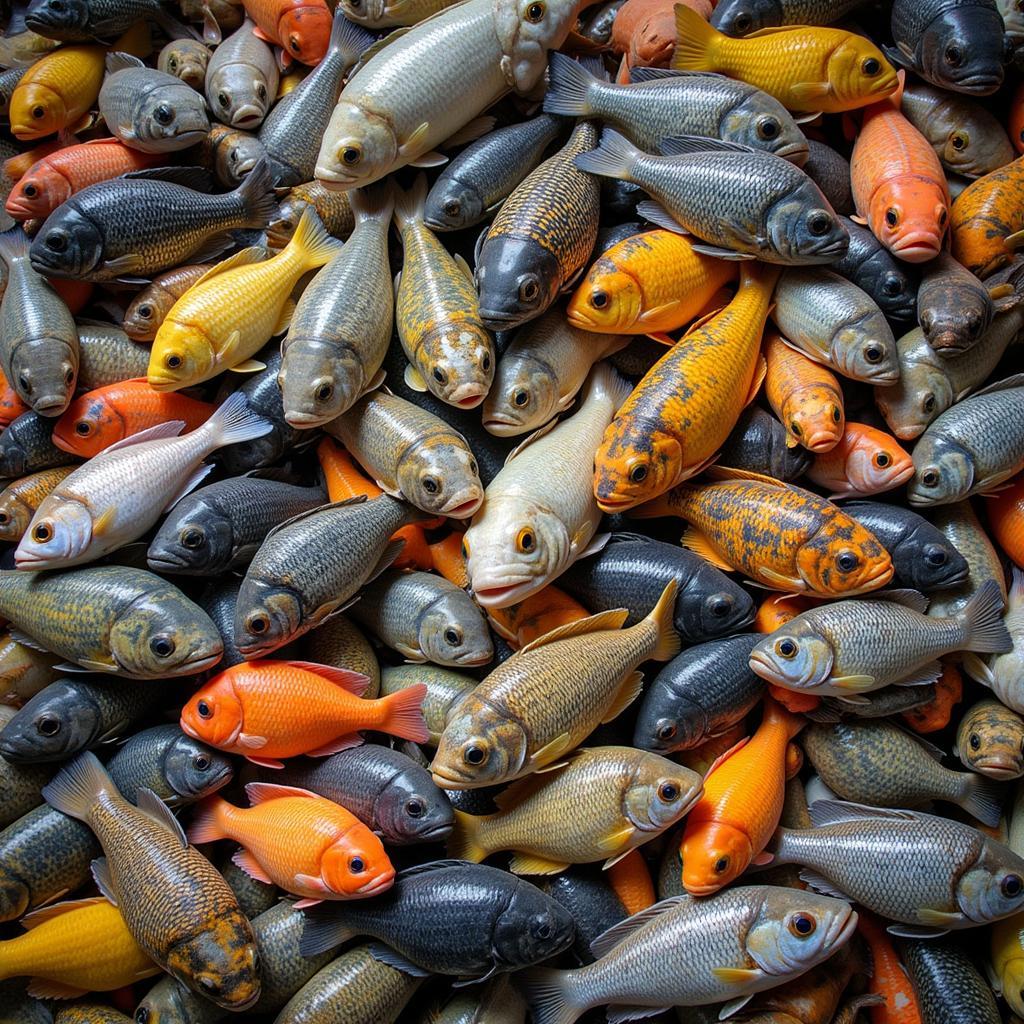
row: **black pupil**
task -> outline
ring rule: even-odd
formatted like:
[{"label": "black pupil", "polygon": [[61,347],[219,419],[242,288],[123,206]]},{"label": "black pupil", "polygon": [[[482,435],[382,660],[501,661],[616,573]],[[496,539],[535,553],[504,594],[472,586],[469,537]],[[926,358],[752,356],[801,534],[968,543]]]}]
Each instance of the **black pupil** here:
[{"label": "black pupil", "polygon": [[890,209],[886,212],[885,219],[887,224],[891,227],[896,226],[898,219],[898,215],[895,210]]},{"label": "black pupil", "polygon": [[896,296],[901,291],[900,282],[894,278],[887,278],[883,283],[882,289],[884,294],[890,297]]},{"label": "black pupil", "polygon": [[87,436],[90,432],[91,428],[89,423],[86,421],[78,421],[75,426],[75,432],[81,436]]},{"label": "black pupil", "polygon": [[888,466],[890,462],[889,456],[885,453],[880,453],[877,458],[877,466],[884,468]]},{"label": "black pupil", "polygon": [[923,474],[922,479],[923,484],[928,487],[933,487],[937,485],[938,481],[938,473],[933,470],[928,470]]},{"label": "black pupil", "polygon": [[182,537],[182,543],[187,548],[197,548],[202,544],[203,536],[201,532],[197,529],[190,529],[185,531]]},{"label": "black pupil", "polygon": [[805,935],[809,934],[813,929],[813,924],[808,917],[798,916],[794,922],[795,927],[798,933]]},{"label": "black pupil", "polygon": [[946,552],[942,549],[930,551],[927,555],[927,559],[928,563],[934,566],[940,566],[946,563],[947,557]]},{"label": "black pupil", "polygon": [[777,122],[771,119],[763,121],[761,134],[765,139],[771,139],[777,136],[779,129]]},{"label": "black pupil", "polygon": [[472,746],[465,751],[465,758],[468,763],[476,765],[482,763],[485,756],[484,752],[480,747]]},{"label": "black pupil", "polygon": [[877,74],[880,69],[880,63],[874,58],[868,58],[863,64],[863,70],[866,75],[871,76]]},{"label": "black pupil", "polygon": [[365,867],[363,860],[358,857],[354,857],[350,863],[350,867],[353,873],[361,873]]},{"label": "black pupil", "polygon": [[981,745],[981,740],[977,733],[972,733],[969,738],[969,742],[971,749],[976,750],[980,749]]},{"label": "black pupil", "polygon": [[181,357],[177,355],[171,355],[167,357],[166,363],[168,367],[173,368],[178,368],[181,364]]},{"label": "black pupil", "polygon": [[647,477],[647,468],[643,465],[638,465],[633,468],[630,473],[630,480],[636,483],[642,482]]},{"label": "black pupil", "polygon": [[786,640],[781,643],[780,650],[783,655],[790,656],[795,653],[795,646],[792,641]]},{"label": "black pupil", "polygon": [[152,651],[158,656],[165,657],[172,653],[174,649],[173,644],[167,639],[162,637],[158,637],[153,639],[150,645]]},{"label": "black pupil", "polygon": [[853,555],[847,554],[842,554],[838,560],[838,564],[841,570],[846,571],[850,571],[856,567],[857,561]]},{"label": "black pupil", "polygon": [[1022,887],[1022,881],[1020,877],[1016,875],[1009,875],[1004,879],[1003,886],[1004,894],[1011,897],[1020,894]]},{"label": "black pupil", "polygon": [[450,628],[445,630],[444,637],[446,642],[451,646],[455,646],[459,644],[460,638],[458,633],[453,629]]},{"label": "black pupil", "polygon": [[530,550],[533,546],[534,541],[531,533],[525,533],[522,538],[522,546],[524,550]]},{"label": "black pupil", "polygon": [[438,489],[438,484],[432,477],[426,477],[423,482],[424,489],[429,493],[432,494],[436,493]]},{"label": "black pupil", "polygon": [[962,61],[962,52],[958,46],[948,46],[945,52],[945,56],[948,63],[954,67],[958,67]]},{"label": "black pupil", "polygon": [[731,603],[726,597],[719,597],[712,602],[711,608],[712,614],[718,617],[723,617],[730,611]]},{"label": "black pupil", "polygon": [[966,146],[966,139],[961,135],[954,135],[952,140],[954,149],[961,150]]},{"label": "black pupil", "polygon": [[143,305],[138,308],[138,315],[144,318],[150,318],[152,315],[152,308],[148,305]]},{"label": "black pupil", "polygon": [[410,816],[414,817],[418,817],[422,815],[424,810],[423,806],[418,800],[410,800],[407,805],[407,811]]},{"label": "black pupil", "polygon": [[199,771],[206,771],[210,765],[209,759],[202,755],[195,757],[194,764],[195,768]]},{"label": "black pupil", "polygon": [[720,874],[728,868],[728,859],[724,857],[721,858],[715,863],[714,868],[715,872]]},{"label": "black pupil", "polygon": [[30,198],[32,198],[36,196],[38,190],[35,185],[30,184],[25,185],[23,190],[25,195]]},{"label": "black pupil", "polygon": [[538,926],[536,930],[536,935],[542,939],[547,939],[551,933],[551,928],[549,924],[545,922]]},{"label": "black pupil", "polygon": [[666,784],[661,788],[661,795],[664,800],[671,801],[675,799],[678,795],[678,790],[674,785]]},{"label": "black pupil", "polygon": [[658,738],[665,740],[671,739],[675,735],[676,729],[675,724],[665,724],[660,727],[658,731]]},{"label": "black pupil", "polygon": [[61,253],[67,249],[68,241],[66,236],[61,232],[53,232],[48,235],[46,241],[47,248],[55,252]]},{"label": "black pupil", "polygon": [[165,105],[161,105],[156,108],[154,113],[156,120],[162,125],[167,125],[173,120],[173,114],[172,109]]},{"label": "black pupil", "polygon": [[265,632],[268,627],[268,623],[266,619],[261,616],[257,616],[251,620],[249,626],[250,632],[257,634]]},{"label": "black pupil", "polygon": [[441,383],[444,383],[446,379],[446,374],[438,367],[433,368],[433,375],[434,379]]},{"label": "black pupil", "polygon": [[446,214],[453,217],[458,215],[460,211],[460,203],[456,200],[450,200],[445,203],[444,208]]},{"label": "black pupil", "polygon": [[45,717],[40,720],[38,727],[39,731],[45,736],[53,736],[60,730],[60,724],[57,719],[50,717]]},{"label": "black pupil", "polygon": [[593,293],[591,300],[593,306],[599,309],[603,308],[607,305],[608,298],[606,293],[602,291],[598,291]]},{"label": "black pupil", "polygon": [[327,383],[323,383],[317,387],[315,395],[317,400],[322,402],[328,400],[332,396],[333,388],[331,384]]},{"label": "black pupil", "polygon": [[50,535],[50,531],[49,527],[43,524],[39,524],[34,531],[34,536],[37,541],[45,541],[49,539]]},{"label": "black pupil", "polygon": [[207,702],[203,700],[200,700],[197,705],[197,710],[200,716],[204,718],[208,718],[211,717],[211,711]]},{"label": "black pupil", "polygon": [[343,153],[343,161],[348,164],[352,164],[359,160],[359,151],[353,148],[346,148]]},{"label": "black pupil", "polygon": [[810,229],[813,235],[823,235],[828,231],[829,225],[829,218],[824,214],[818,214],[813,217],[810,222]]},{"label": "black pupil", "polygon": [[882,349],[878,346],[869,346],[865,352],[866,359],[871,363],[877,363],[882,359],[883,353]]},{"label": "black pupil", "polygon": [[524,390],[518,390],[514,396],[514,404],[520,407],[525,405],[528,400],[528,393]]}]

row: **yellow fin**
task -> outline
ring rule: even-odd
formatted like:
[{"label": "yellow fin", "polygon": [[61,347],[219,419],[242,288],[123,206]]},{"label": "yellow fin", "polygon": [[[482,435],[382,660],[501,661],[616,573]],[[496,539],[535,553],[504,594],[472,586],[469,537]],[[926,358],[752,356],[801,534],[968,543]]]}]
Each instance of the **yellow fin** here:
[{"label": "yellow fin", "polygon": [[42,978],[33,978],[29,983],[26,989],[27,993],[34,998],[41,999],[68,999],[87,994],[88,990],[76,987],[54,980]]},{"label": "yellow fin", "polygon": [[488,855],[490,851],[479,843],[479,834],[480,824],[486,816],[473,815],[456,809],[454,828],[447,841],[447,851],[449,857],[476,863],[483,861]]},{"label": "yellow fin", "polygon": [[989,298],[996,301],[1014,294],[1014,289],[1012,285],[1008,283],[1003,283],[989,288]]},{"label": "yellow fin", "polygon": [[819,105],[821,101],[832,94],[832,88],[829,82],[803,82],[801,83],[793,83],[789,88],[792,97],[803,106],[812,106]]},{"label": "yellow fin", "polygon": [[681,538],[681,544],[720,570],[731,572],[735,570],[714,547],[706,535],[693,526],[687,526]]},{"label": "yellow fin", "polygon": [[249,359],[230,367],[232,372],[243,373],[261,372],[267,368],[266,364],[255,359]]},{"label": "yellow fin", "polygon": [[806,583],[801,579],[785,575],[763,566],[758,568],[758,575],[767,583],[774,586],[780,587],[790,592],[802,592],[808,589]]},{"label": "yellow fin", "polygon": [[[464,257],[460,254],[456,253],[453,259],[471,284],[474,284],[474,278],[472,269],[469,266]],[[1011,287],[1008,284],[1006,287],[1012,291]]]},{"label": "yellow fin", "polygon": [[620,851],[624,853],[630,851],[622,851],[622,846],[633,838],[637,830],[632,824],[606,833],[598,840],[597,846],[613,855],[618,855]]},{"label": "yellow fin", "polygon": [[571,740],[569,732],[564,732],[537,750],[526,762],[530,767],[530,771],[537,771],[536,765],[554,761],[569,748]]},{"label": "yellow fin", "polygon": [[429,133],[429,122],[423,122],[414,130],[404,143],[399,146],[398,153],[404,158],[414,154],[419,147],[423,142]]},{"label": "yellow fin", "polygon": [[828,680],[828,685],[857,692],[870,690],[876,686],[877,679],[873,676],[858,674],[833,677]]},{"label": "yellow fin", "polygon": [[601,631],[619,630],[628,618],[629,611],[625,609],[611,609],[555,628],[524,647],[517,653],[521,655],[556,641]]},{"label": "yellow fin", "polygon": [[94,520],[92,526],[92,535],[100,539],[110,528],[113,524],[116,514],[116,506],[111,505],[106,508],[97,519]]},{"label": "yellow fin", "polygon": [[261,262],[266,258],[266,250],[261,246],[251,246],[241,250],[228,258],[217,263],[211,268],[191,286],[190,290],[228,270]]},{"label": "yellow fin", "polygon": [[407,364],[404,374],[404,381],[407,387],[414,391],[421,393],[427,392],[428,388],[425,379],[418,369],[411,364]]},{"label": "yellow fin", "polygon": [[755,969],[750,969],[726,967],[714,967],[711,973],[720,980],[728,984],[744,985],[762,977],[762,972]]},{"label": "yellow fin", "polygon": [[20,922],[25,929],[30,930],[46,922],[54,919],[68,912],[101,903],[109,903],[105,896],[96,896],[62,902],[39,908],[25,915]]},{"label": "yellow fin", "polygon": [[674,621],[675,602],[678,592],[678,581],[673,578],[666,585],[655,606],[643,621],[654,626],[657,632],[657,642],[650,656],[654,661],[669,661],[681,651],[681,640],[675,628]]},{"label": "yellow fin", "polygon": [[678,3],[674,6],[676,30],[676,45],[670,67],[679,70],[702,71],[714,70],[713,62],[709,58],[708,50],[720,35],[706,20],[690,8]]},{"label": "yellow fin", "polygon": [[921,908],[916,911],[917,918],[924,924],[935,927],[942,928],[959,927],[962,922],[962,915],[955,913],[943,912],[934,910],[927,908]]},{"label": "yellow fin", "polygon": [[515,853],[510,860],[509,868],[512,873],[524,875],[552,875],[560,873],[569,867],[568,863],[549,860],[533,854],[523,853]]},{"label": "yellow fin", "polygon": [[628,675],[623,682],[612,703],[601,720],[601,724],[605,724],[613,720],[631,704],[641,692],[643,680],[643,672],[635,671]]},{"label": "yellow fin", "polygon": [[784,489],[789,489],[786,483],[768,475],[734,468],[719,464],[708,468],[707,475],[712,480],[723,481],[743,480],[762,483],[766,486],[772,486]]}]

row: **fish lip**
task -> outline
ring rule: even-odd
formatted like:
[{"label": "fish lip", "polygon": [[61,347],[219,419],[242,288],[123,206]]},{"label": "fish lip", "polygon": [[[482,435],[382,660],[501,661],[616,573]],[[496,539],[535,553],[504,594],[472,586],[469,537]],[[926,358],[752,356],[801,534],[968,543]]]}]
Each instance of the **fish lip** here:
[{"label": "fish lip", "polygon": [[262,118],[262,114],[258,107],[251,104],[245,104],[236,111],[231,123],[232,128],[247,129]]},{"label": "fish lip", "polygon": [[837,239],[833,241],[809,251],[815,256],[828,256],[839,255],[845,252],[849,246],[849,241],[846,239]]},{"label": "fish lip", "polygon": [[969,567],[965,567],[955,573],[951,576],[942,580],[943,585],[948,588],[961,584],[966,582],[969,576]]},{"label": "fish lip", "polygon": [[147,553],[146,562],[155,572],[172,570],[188,567],[188,563],[183,560],[179,560],[168,554],[155,556],[151,556]]},{"label": "fish lip", "polygon": [[603,512],[614,514],[632,507],[638,503],[630,499],[626,499],[596,498],[598,506]]},{"label": "fish lip", "polygon": [[472,780],[467,778],[462,778],[447,776],[438,770],[430,767],[431,778],[439,788],[449,790],[464,790],[472,787]]},{"label": "fish lip", "polygon": [[293,412],[289,412],[285,414],[285,420],[289,425],[297,427],[314,427],[325,421],[320,417],[313,413]]},{"label": "fish lip", "polygon": [[76,455],[79,453],[66,441],[55,432],[50,436],[53,444],[60,449],[71,454]]},{"label": "fish lip", "polygon": [[450,401],[459,408],[468,409],[475,407],[485,398],[487,391],[481,384],[465,384],[457,387],[450,397]]},{"label": "fish lip", "polygon": [[16,570],[27,569],[32,571],[36,571],[46,567],[53,559],[30,552],[21,552],[17,549],[14,557]]},{"label": "fish lip", "polygon": [[809,156],[809,148],[806,143],[802,143],[795,141],[775,151],[774,155],[784,159],[789,159],[793,154],[804,154],[804,163]]},{"label": "fish lip", "polygon": [[[218,663],[223,657],[223,651],[213,654],[197,658],[186,659],[179,668],[188,668],[190,672],[180,674],[190,674],[200,672],[213,665]],[[194,738],[198,739],[201,737],[195,736]]]},{"label": "fish lip", "polygon": [[[864,581],[859,588],[844,592],[844,597],[849,596],[855,596],[866,592],[884,584],[891,580],[895,573],[895,569],[891,562],[888,567],[883,566],[880,570],[876,571],[875,575]],[[881,579],[881,583],[877,582]]]},{"label": "fish lip", "polygon": [[[195,145],[204,140],[208,136],[208,131],[192,130],[179,133],[171,137],[175,143],[177,148],[187,148],[188,146]],[[183,143],[183,140],[188,140],[187,144]],[[163,150],[157,150],[157,152],[163,152]]]},{"label": "fish lip", "polygon": [[[477,498],[472,498],[457,504],[453,506],[447,507],[441,511],[442,515],[458,518],[464,518],[474,513],[479,508],[483,501],[483,496]],[[471,508],[472,511],[466,512],[466,508]]]},{"label": "fish lip", "polygon": [[506,607],[515,602],[516,596],[510,602],[506,599],[511,595],[517,595],[527,586],[533,584],[533,577],[514,577],[514,582],[497,586],[471,587],[474,599],[483,608],[499,608]]},{"label": "fish lip", "polygon": [[955,84],[958,89],[979,89],[979,88],[996,90],[1002,84],[1003,78],[991,75],[979,74],[957,80]]},{"label": "fish lip", "polygon": [[[783,685],[781,681],[781,677],[777,669],[764,653],[755,649],[751,653],[749,657],[750,668],[758,675],[777,685]],[[768,671],[771,675],[761,675],[754,666],[754,663]]]},{"label": "fish lip", "polygon": [[423,832],[417,833],[415,837],[417,842],[421,842],[440,841],[446,838],[451,832],[454,826],[451,824],[439,824]]},{"label": "fish lip", "polygon": [[914,467],[912,463],[906,466],[898,473],[890,479],[887,489],[890,490],[900,486],[909,480],[914,475]]},{"label": "fish lip", "polygon": [[859,919],[858,913],[851,908],[846,919],[837,919],[826,935],[825,943],[830,949],[834,949],[848,942],[856,930]]},{"label": "fish lip", "polygon": [[518,427],[522,424],[509,417],[499,413],[495,413],[482,419],[483,424],[486,428],[490,426],[507,426]]},{"label": "fish lip", "polygon": [[195,729],[182,718],[179,718],[179,726],[186,735],[201,742],[201,738]]},{"label": "fish lip", "polygon": [[239,1012],[244,1011],[252,1007],[259,1000],[261,993],[260,989],[258,987],[255,991],[244,1003],[234,1004],[230,1007],[230,1011],[235,1012]]},{"label": "fish lip", "polygon": [[837,446],[842,437],[835,437],[821,430],[808,438],[805,446],[811,453],[822,453],[827,452]]},{"label": "fish lip", "polygon": [[393,869],[375,880],[358,889],[356,893],[359,897],[364,898],[372,897],[389,888],[394,882],[396,873]]},{"label": "fish lip", "polygon": [[256,165],[257,161],[251,158],[247,158],[239,163],[237,170],[239,177],[243,177],[251,172]]},{"label": "fish lip", "polygon": [[[1013,766],[1009,759],[994,755],[989,757],[977,759],[973,764],[978,768],[985,768],[987,773],[1001,781],[1006,781],[1018,778],[1020,774],[1020,766]],[[0,753],[3,753],[3,747],[0,745]]]},{"label": "fish lip", "polygon": [[479,316],[484,326],[492,329],[499,330],[519,324],[523,319],[522,314],[510,313],[494,310],[486,310],[481,308],[479,311]]},{"label": "fish lip", "polygon": [[719,891],[723,886],[714,884],[702,885],[688,885],[684,882],[684,888],[689,895],[700,897],[710,896]]}]

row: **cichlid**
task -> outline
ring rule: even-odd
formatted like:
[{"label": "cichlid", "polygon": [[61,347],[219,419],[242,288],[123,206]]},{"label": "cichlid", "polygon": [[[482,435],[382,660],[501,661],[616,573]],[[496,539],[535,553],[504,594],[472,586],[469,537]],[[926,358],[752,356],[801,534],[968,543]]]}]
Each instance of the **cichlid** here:
[{"label": "cichlid", "polygon": [[449,718],[463,698],[476,687],[478,681],[471,676],[428,663],[424,664],[407,664],[385,667],[381,676],[381,694],[388,694],[422,682],[428,687],[423,701],[422,710],[430,735],[428,745],[435,748]]},{"label": "cichlid", "polygon": [[41,501],[73,470],[71,466],[62,466],[30,474],[8,485],[0,495],[0,539],[15,544],[21,539]]},{"label": "cichlid", "polygon": [[886,432],[864,424],[847,421],[839,443],[826,452],[816,454],[813,462],[805,476],[817,486],[830,492],[830,500],[869,496],[894,489],[909,480],[914,471],[911,456]]},{"label": "cichlid", "polygon": [[[52,765],[47,763],[23,764],[15,764],[4,758],[0,758],[0,784],[3,788],[0,792],[0,830],[5,828],[44,802],[40,790],[50,779],[54,773]],[[6,705],[3,710],[5,714],[13,714],[15,709]]]},{"label": "cichlid", "polygon": [[32,30],[53,39],[68,41],[85,41],[93,39],[108,39],[127,31],[140,19],[144,18],[156,21],[172,37],[185,34],[184,26],[167,12],[157,0],[31,0],[25,15],[25,24]]},{"label": "cichlid", "polygon": [[255,33],[257,37],[281,48],[281,63],[285,69],[295,60],[313,67],[322,61],[330,45],[329,38],[332,25],[332,15],[324,0],[247,0],[243,5],[246,13],[256,24]]},{"label": "cichlid", "polygon": [[924,271],[918,292],[917,305],[918,320],[927,341],[942,356],[955,356],[978,345],[990,327],[995,310],[988,288],[947,253],[941,253]]},{"label": "cichlid", "polygon": [[204,82],[206,100],[213,115],[224,124],[246,130],[254,130],[261,125],[277,95],[279,76],[277,63],[270,47],[254,33],[254,24],[247,17],[241,27],[217,47],[209,63]]},{"label": "cichlid", "polygon": [[195,90],[202,92],[209,64],[213,54],[207,45],[194,38],[171,39],[159,53],[157,66],[159,70],[179,78]]},{"label": "cichlid", "polygon": [[[928,610],[930,615],[952,615],[962,610],[981,587],[990,580],[994,580],[1002,596],[1006,597],[1005,578],[999,556],[968,500],[936,507],[928,514],[929,520],[964,557],[968,566],[967,578],[952,589],[934,595]],[[965,653],[964,658],[971,662],[971,656]]]},{"label": "cichlid", "polygon": [[868,294],[888,317],[899,320],[914,319],[916,283],[908,265],[897,260],[875,237],[869,229],[844,216],[840,218],[850,237],[849,248],[844,256],[831,264],[829,269],[854,283]]},{"label": "cichlid", "polygon": [[954,753],[970,770],[1000,781],[1016,779],[1024,775],[1024,722],[1020,715],[996,700],[984,699],[974,704],[963,713],[957,731]]},{"label": "cichlid", "polygon": [[710,22],[714,28],[728,36],[741,37],[749,36],[763,29],[781,25],[825,25],[840,20],[861,5],[862,0],[841,0],[837,2],[817,0],[721,0],[714,10]]},{"label": "cichlid", "polygon": [[198,162],[214,175],[219,184],[230,189],[236,188],[267,154],[257,137],[249,132],[215,123],[200,144],[198,151]]}]

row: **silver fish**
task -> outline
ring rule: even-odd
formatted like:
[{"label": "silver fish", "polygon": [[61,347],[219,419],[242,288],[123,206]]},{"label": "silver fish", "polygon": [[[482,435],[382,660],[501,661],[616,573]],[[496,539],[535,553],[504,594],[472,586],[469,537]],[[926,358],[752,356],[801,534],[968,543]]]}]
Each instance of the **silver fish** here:
[{"label": "silver fish", "polygon": [[[989,687],[1003,704],[1019,714],[1024,714],[1024,572],[1014,566],[1011,575],[1012,581],[1008,597],[1004,623],[1013,641],[1013,650],[992,656],[986,660],[972,656],[964,657],[964,668],[975,680]],[[1001,563],[996,555],[996,564],[1001,575],[1002,569]]]},{"label": "silver fish", "polygon": [[173,39],[160,51],[157,64],[158,70],[179,78],[195,90],[202,91],[204,84],[208,66],[212,56],[210,48],[197,40],[187,39]]},{"label": "silver fish", "polygon": [[217,119],[226,125],[247,130],[255,130],[263,121],[277,95],[279,76],[277,62],[270,46],[254,34],[254,23],[247,18],[241,27],[218,46],[209,64],[205,80],[205,94],[210,110]]}]

